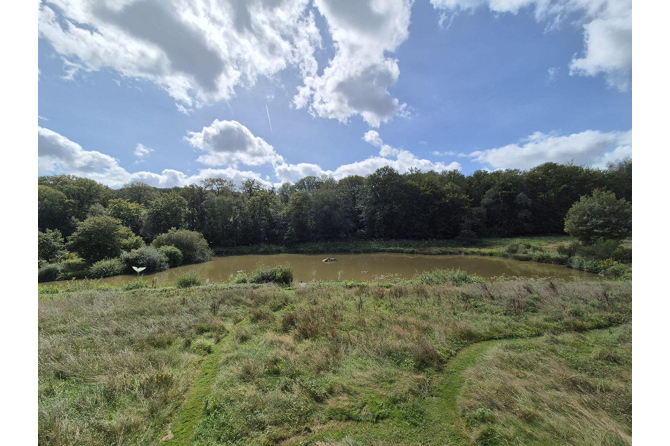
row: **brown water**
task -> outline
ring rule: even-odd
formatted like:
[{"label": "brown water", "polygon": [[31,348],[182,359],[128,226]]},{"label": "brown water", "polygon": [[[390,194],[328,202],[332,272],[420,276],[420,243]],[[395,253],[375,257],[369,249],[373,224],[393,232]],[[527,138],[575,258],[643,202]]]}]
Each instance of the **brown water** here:
[{"label": "brown water", "polygon": [[[571,269],[564,266],[530,262],[525,262],[493,257],[456,255],[446,256],[375,253],[373,254],[321,254],[313,255],[291,254],[233,256],[217,257],[205,263],[184,266],[153,274],[144,275],[145,279],[157,278],[157,285],[173,285],[175,277],[188,271],[193,270],[204,279],[214,282],[228,282],[239,272],[251,273],[258,265],[273,266],[284,264],[289,264],[293,267],[295,283],[323,280],[348,280],[373,281],[382,276],[396,275],[407,280],[418,273],[435,269],[458,269],[487,278],[498,276],[541,277],[570,280],[598,278],[595,275]],[[135,279],[134,274],[107,278],[100,281],[114,285],[120,285]],[[321,260],[328,257],[336,258],[337,262],[325,263]]]}]

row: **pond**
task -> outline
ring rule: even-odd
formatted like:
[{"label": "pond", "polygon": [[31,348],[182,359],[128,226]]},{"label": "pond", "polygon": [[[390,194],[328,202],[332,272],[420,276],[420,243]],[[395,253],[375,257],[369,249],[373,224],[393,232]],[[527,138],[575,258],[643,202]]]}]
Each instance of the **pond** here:
[{"label": "pond", "polygon": [[[319,254],[315,255],[293,254],[231,256],[217,257],[208,262],[183,266],[158,273],[144,275],[145,280],[157,279],[158,286],[170,286],[174,284],[174,278],[185,272],[193,270],[204,279],[214,282],[228,282],[239,272],[251,273],[258,265],[273,266],[281,264],[289,264],[293,267],[295,283],[323,280],[334,281],[352,280],[363,281],[375,281],[381,276],[396,275],[401,278],[408,279],[419,273],[436,269],[458,269],[487,278],[503,275],[525,277],[547,277],[566,280],[593,279],[597,276],[558,265],[517,261],[503,258],[480,256],[450,255],[446,256],[375,253],[371,254]],[[120,285],[135,279],[133,274],[102,279],[102,282],[112,285]],[[335,262],[323,263],[322,259],[335,258]]]}]

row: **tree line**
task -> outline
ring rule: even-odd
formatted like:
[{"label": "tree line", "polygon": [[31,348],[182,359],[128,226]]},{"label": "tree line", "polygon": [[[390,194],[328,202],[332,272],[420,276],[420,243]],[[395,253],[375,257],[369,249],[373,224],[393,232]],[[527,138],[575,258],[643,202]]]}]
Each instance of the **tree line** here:
[{"label": "tree line", "polygon": [[436,173],[413,170],[402,174],[389,167],[383,167],[366,177],[350,176],[338,181],[329,177],[305,177],[294,183],[285,183],[277,188],[269,188],[254,180],[248,180],[238,187],[223,178],[210,178],[197,185],[161,189],[139,182],[133,182],[115,190],[89,179],[67,175],[38,177],[38,225],[40,231],[57,230],[65,237],[71,237],[87,219],[104,216],[116,219],[131,233],[148,243],[173,228],[200,232],[212,248],[259,244],[289,244],[358,238],[367,239],[459,239],[470,242],[479,238],[530,235],[563,234],[566,215],[574,203],[597,190],[609,191],[618,199],[632,200],[632,159],[610,164],[604,170],[566,164],[546,163],[529,170],[477,171],[468,176],[456,171]]}]

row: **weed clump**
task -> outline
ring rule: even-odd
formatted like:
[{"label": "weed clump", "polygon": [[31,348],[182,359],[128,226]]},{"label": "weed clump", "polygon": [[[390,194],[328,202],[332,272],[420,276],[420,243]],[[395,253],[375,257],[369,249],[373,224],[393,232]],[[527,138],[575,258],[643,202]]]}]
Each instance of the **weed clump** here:
[{"label": "weed clump", "polygon": [[188,288],[194,286],[198,286],[203,284],[203,279],[194,271],[190,271],[176,277],[175,282],[177,288]]},{"label": "weed clump", "polygon": [[484,280],[480,277],[476,275],[467,273],[459,269],[454,270],[454,269],[445,270],[439,269],[434,269],[434,270],[417,274],[414,278],[413,282],[417,284],[430,285],[448,284],[457,285],[475,283],[482,283]]},{"label": "weed clump", "polygon": [[289,286],[293,281],[293,268],[289,265],[279,265],[271,268],[259,266],[251,274],[247,275],[243,273],[238,274],[233,281],[236,283],[253,283],[257,284],[268,283],[276,283],[282,285]]}]

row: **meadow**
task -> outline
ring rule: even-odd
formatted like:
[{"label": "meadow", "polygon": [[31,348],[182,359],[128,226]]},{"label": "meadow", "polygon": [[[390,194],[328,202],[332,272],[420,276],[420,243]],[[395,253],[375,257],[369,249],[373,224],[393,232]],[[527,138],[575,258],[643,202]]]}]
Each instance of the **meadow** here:
[{"label": "meadow", "polygon": [[42,290],[39,299],[39,445],[155,444],[176,445],[247,444],[324,445],[397,445],[631,444],[631,336],[632,302],[630,281],[563,282],[554,280],[480,279],[463,273],[438,271],[403,281],[318,283],[301,286],[250,283],[158,288],[141,286],[118,289],[82,282],[68,291]]}]

